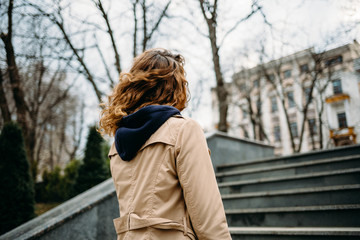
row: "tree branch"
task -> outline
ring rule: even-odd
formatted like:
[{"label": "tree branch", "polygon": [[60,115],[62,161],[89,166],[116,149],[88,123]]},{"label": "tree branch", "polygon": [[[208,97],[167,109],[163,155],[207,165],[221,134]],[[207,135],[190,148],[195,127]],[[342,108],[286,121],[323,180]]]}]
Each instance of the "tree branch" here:
[{"label": "tree branch", "polygon": [[257,5],[254,4],[256,3],[253,3],[251,9],[252,9],[250,13],[246,16],[245,17],[238,20],[224,35],[224,36],[220,42],[219,46],[220,48],[223,44],[228,35],[234,31],[242,22],[244,22],[249,19],[256,13],[261,10],[262,7]]},{"label": "tree branch", "polygon": [[169,7],[171,3],[171,0],[169,0],[164,9],[163,9],[161,14],[156,23],[153,27],[150,32],[146,37],[148,40],[152,38],[152,36],[154,33],[158,28],[162,20],[166,15],[166,12]]},{"label": "tree branch", "polygon": [[95,46],[95,47],[97,50],[99,54],[105,69],[105,70],[110,82],[110,86],[113,87],[114,87],[114,82],[111,76],[110,70],[109,69],[106,63],[105,59],[101,50],[98,44],[97,40],[95,41],[97,42]]},{"label": "tree branch", "polygon": [[61,9],[59,6],[58,12],[58,16],[59,16],[61,20],[60,21],[52,14],[46,12],[38,6],[37,6],[33,4],[28,4],[33,7],[42,14],[47,17],[54,23],[57,25],[60,31],[63,35],[66,42],[73,52],[80,65],[81,65],[84,71],[83,73],[91,84],[94,90],[99,102],[101,102],[102,93],[98,88],[93,76],[87,66],[83,58],[80,54],[77,48],[75,48],[70,38],[70,37],[66,31],[64,26],[62,17],[61,13]]},{"label": "tree branch", "polygon": [[98,0],[97,3],[95,3],[97,7],[100,11],[106,24],[108,30],[107,31],[111,40],[112,46],[114,51],[115,59],[115,65],[119,75],[121,72],[120,56],[118,51],[114,37],[113,31],[110,24],[109,20],[108,15],[105,11],[102,4],[101,0]]}]

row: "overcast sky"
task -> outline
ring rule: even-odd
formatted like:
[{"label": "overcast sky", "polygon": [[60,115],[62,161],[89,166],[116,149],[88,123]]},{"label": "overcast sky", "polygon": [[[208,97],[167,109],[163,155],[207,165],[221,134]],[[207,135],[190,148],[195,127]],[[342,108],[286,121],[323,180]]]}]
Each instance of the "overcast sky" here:
[{"label": "overcast sky", "polygon": [[[264,5],[264,12],[272,27],[264,25],[262,16],[258,14],[247,22],[242,24],[227,37],[220,52],[222,67],[227,81],[230,81],[233,73],[243,67],[250,67],[254,66],[259,62],[259,58],[256,52],[260,47],[260,41],[265,42],[269,56],[269,60],[299,51],[310,47],[314,47],[319,50],[328,49],[352,42],[355,39],[360,40],[359,30],[360,14],[360,0],[269,0],[267,1],[262,1]],[[204,77],[209,79],[203,89],[203,107],[196,112],[193,116],[206,128],[211,128],[211,103],[209,99],[209,88],[215,85],[214,75],[211,69],[212,66],[210,52],[206,49],[207,53],[202,52],[201,56],[208,58],[199,60],[195,58],[194,64],[197,71],[193,72],[193,66],[188,66],[189,80],[197,79],[198,75],[199,69],[204,69],[202,65],[209,66],[208,74],[201,73]],[[248,5],[241,5],[239,1],[224,1],[224,4],[220,8],[219,16],[220,36],[230,28],[239,16],[244,16],[249,12]],[[192,54],[185,50],[187,58],[190,58],[190,64],[192,64]],[[204,37],[204,46],[209,46]],[[345,29],[350,31],[344,33]],[[358,24],[354,25],[357,20]]]},{"label": "overcast sky", "polygon": [[[224,34],[240,19],[246,16],[250,11],[251,1],[243,1],[219,0],[218,25],[218,43],[223,42],[220,52],[220,58],[223,72],[227,81],[231,80],[232,74],[241,68],[254,66],[260,61],[257,53],[262,43],[265,44],[269,59],[277,58],[310,47],[315,47],[319,49],[327,49],[349,43],[356,39],[360,41],[359,24],[354,25],[354,21],[360,22],[360,0],[267,0],[259,1],[263,6],[263,11],[271,27],[266,25],[261,14],[257,14],[247,21],[241,24],[223,40]],[[169,12],[170,18],[164,21],[160,28],[160,32],[153,38],[152,47],[162,47],[177,51],[183,54],[186,60],[186,70],[192,96],[195,100],[201,92],[201,107],[192,113],[192,117],[199,121],[204,128],[211,128],[212,117],[211,108],[210,88],[215,86],[215,80],[211,58],[211,52],[209,40],[200,33],[207,34],[207,28],[201,14],[197,0],[173,0]],[[132,58],[131,42],[132,38],[132,24],[129,0],[122,0],[111,3],[110,16],[117,21],[115,28],[118,33],[116,37],[120,47],[123,70],[130,69]],[[86,16],[93,16],[96,11],[89,0],[78,0],[79,6],[75,13]],[[156,0],[156,4],[160,8],[166,4],[168,0]],[[90,108],[87,113],[97,118],[99,114]],[[109,48],[109,59],[113,58],[110,46]],[[183,18],[190,19],[191,23],[184,21]],[[193,107],[193,102],[190,102],[189,107]],[[93,105],[98,104],[94,98]],[[185,110],[184,115],[190,115]],[[92,105],[91,100],[88,105]]]}]

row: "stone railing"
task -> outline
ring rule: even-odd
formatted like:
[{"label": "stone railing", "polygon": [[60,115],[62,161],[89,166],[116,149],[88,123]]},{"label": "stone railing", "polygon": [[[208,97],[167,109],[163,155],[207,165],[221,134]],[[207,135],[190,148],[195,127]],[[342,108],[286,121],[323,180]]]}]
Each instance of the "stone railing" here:
[{"label": "stone railing", "polygon": [[225,164],[238,163],[241,161],[260,159],[274,156],[274,146],[268,145],[261,142],[252,140],[244,139],[233,137],[221,132],[214,132],[206,134],[208,146],[211,151],[211,157],[214,167]]},{"label": "stone railing", "polygon": [[1,240],[5,240],[46,239],[72,239],[76,240],[87,239],[116,239],[116,234],[113,226],[112,219],[118,217],[119,213],[115,189],[111,178],[69,200],[53,209],[29,221],[0,237]]}]

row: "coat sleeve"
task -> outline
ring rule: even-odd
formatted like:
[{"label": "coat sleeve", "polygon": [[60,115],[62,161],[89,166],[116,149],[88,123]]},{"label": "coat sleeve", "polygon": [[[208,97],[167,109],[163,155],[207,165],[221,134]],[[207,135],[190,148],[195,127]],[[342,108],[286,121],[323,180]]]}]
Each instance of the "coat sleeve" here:
[{"label": "coat sleeve", "polygon": [[179,131],[175,147],[176,151],[176,161],[179,180],[182,187],[185,201],[194,230],[200,240],[204,239],[225,240],[231,238],[228,228],[223,205],[220,193],[217,184],[205,137],[201,128],[194,120],[188,119],[183,125]]}]

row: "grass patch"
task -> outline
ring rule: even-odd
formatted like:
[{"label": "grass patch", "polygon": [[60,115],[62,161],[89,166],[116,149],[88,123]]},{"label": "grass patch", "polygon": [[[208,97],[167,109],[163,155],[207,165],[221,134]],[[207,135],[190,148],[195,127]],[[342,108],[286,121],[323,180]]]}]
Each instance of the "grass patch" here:
[{"label": "grass patch", "polygon": [[61,204],[62,203],[36,203],[35,206],[35,212],[36,216],[38,216]]}]

